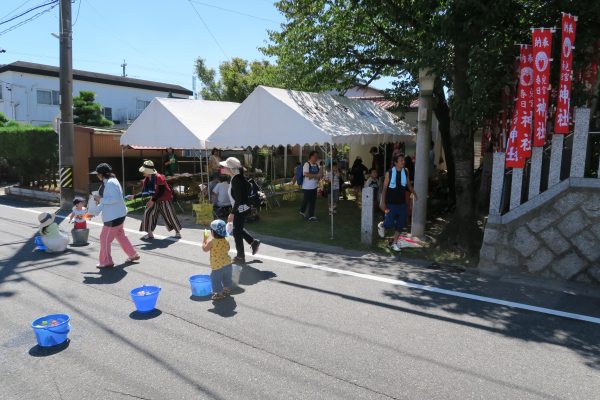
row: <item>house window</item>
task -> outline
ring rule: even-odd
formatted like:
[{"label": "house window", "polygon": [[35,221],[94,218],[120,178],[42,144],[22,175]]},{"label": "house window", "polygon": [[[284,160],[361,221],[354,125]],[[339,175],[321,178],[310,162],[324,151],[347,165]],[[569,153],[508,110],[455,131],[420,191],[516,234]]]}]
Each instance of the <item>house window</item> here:
[{"label": "house window", "polygon": [[139,100],[136,101],[136,109],[139,115],[150,103],[150,101],[137,99]]},{"label": "house window", "polygon": [[103,109],[103,113],[104,117],[108,120],[112,120],[112,108],[110,107],[104,107]]},{"label": "house window", "polygon": [[37,104],[50,105],[60,105],[60,92],[52,90],[37,90]]}]

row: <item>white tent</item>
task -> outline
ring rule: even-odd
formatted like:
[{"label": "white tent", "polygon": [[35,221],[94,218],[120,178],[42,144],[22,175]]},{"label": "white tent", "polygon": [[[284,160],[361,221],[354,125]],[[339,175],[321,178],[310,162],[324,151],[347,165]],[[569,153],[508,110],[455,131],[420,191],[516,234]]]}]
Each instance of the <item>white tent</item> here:
[{"label": "white tent", "polygon": [[205,149],[207,137],[211,135],[219,125],[231,115],[238,107],[239,103],[198,100],[164,98],[155,98],[139,116],[121,137],[120,142],[122,146],[134,146],[160,148],[197,149]]},{"label": "white tent", "polygon": [[[312,93],[258,86],[229,118],[208,137],[207,146],[217,148],[318,144],[370,144],[374,145],[414,136],[410,126],[395,115],[369,101],[352,99],[323,93]],[[333,215],[331,215],[331,235],[333,239]]]},{"label": "white tent", "polygon": [[206,146],[220,148],[291,145],[302,144],[376,144],[397,140],[399,136],[415,136],[408,124],[402,121],[398,117],[369,101],[351,99],[324,93],[315,93],[303,92],[259,86],[250,95],[213,134],[208,137]]}]

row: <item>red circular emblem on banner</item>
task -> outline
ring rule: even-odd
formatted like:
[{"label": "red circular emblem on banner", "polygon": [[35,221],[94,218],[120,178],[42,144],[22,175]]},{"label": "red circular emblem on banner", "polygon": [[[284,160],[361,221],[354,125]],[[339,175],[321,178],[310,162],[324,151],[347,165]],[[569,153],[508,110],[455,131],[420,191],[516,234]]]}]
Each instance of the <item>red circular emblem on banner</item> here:
[{"label": "red circular emblem on banner", "polygon": [[572,44],[570,39],[569,37],[565,37],[563,43],[563,53],[565,58],[567,58],[570,56],[572,48]]},{"label": "red circular emblem on banner", "polygon": [[530,67],[526,67],[521,70],[520,82],[522,86],[531,86],[533,83],[533,69]]},{"label": "red circular emblem on banner", "polygon": [[544,72],[547,68],[549,64],[549,61],[547,55],[543,52],[539,52],[536,56],[535,63],[536,67],[539,72]]}]

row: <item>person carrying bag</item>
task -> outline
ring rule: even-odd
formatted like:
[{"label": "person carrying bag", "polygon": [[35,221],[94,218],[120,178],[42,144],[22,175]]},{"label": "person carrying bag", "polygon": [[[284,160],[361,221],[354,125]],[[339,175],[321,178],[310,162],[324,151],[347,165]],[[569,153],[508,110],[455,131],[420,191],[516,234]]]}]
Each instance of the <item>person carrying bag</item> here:
[{"label": "person carrying bag", "polygon": [[229,190],[229,194],[232,207],[232,211],[228,218],[228,222],[233,222],[233,234],[235,242],[237,254],[232,263],[237,263],[244,264],[245,260],[244,239],[251,247],[252,251],[252,255],[256,254],[261,242],[253,238],[244,227],[246,215],[250,212],[251,207],[248,201],[250,191],[251,191],[250,185],[243,173],[243,168],[239,160],[234,157],[229,157],[227,160],[220,162],[224,174],[231,176],[231,182]]}]

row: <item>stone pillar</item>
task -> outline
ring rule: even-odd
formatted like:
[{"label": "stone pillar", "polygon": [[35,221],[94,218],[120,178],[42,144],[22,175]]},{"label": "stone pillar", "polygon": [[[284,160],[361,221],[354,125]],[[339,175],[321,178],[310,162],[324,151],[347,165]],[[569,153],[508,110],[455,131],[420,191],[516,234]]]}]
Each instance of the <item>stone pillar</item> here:
[{"label": "stone pillar", "polygon": [[510,211],[517,207],[521,204],[521,197],[523,177],[523,168],[513,168],[512,173],[511,193],[510,202]]},{"label": "stone pillar", "polygon": [[361,241],[363,244],[372,245],[373,241],[374,215],[374,205],[376,197],[375,188],[364,188],[362,191],[362,198],[361,221]]},{"label": "stone pillar", "polygon": [[560,134],[554,134],[552,138],[552,143],[550,164],[548,184],[548,188],[552,187],[560,182],[560,177],[562,161],[562,155],[564,140],[564,135]]},{"label": "stone pillar", "polygon": [[492,179],[490,197],[489,215],[500,215],[500,210],[504,183],[505,161],[505,153],[497,152],[493,154]]},{"label": "stone pillar", "polygon": [[570,176],[573,177],[584,177],[585,164],[587,151],[590,117],[590,108],[576,108],[574,112],[574,131],[573,146],[572,150]]},{"label": "stone pillar", "polygon": [[540,193],[540,189],[542,169],[543,151],[543,147],[533,147],[532,152],[530,172],[528,198],[529,200],[536,196]]},{"label": "stone pillar", "polygon": [[429,177],[429,169],[431,168],[429,156],[431,137],[430,127],[432,98],[431,94],[421,94],[419,98],[418,121],[418,129],[416,141],[416,157],[414,190],[417,195],[417,199],[414,203],[412,219],[411,232],[412,236],[423,239],[425,230]]}]

